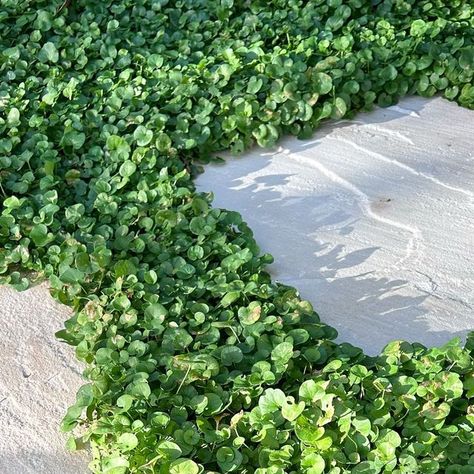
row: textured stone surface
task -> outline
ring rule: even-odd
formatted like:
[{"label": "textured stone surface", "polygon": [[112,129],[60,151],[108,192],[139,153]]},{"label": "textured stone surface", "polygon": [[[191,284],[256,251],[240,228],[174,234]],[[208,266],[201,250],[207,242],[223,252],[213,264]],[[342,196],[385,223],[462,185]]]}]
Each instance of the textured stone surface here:
[{"label": "textured stone surface", "polygon": [[229,158],[224,165],[209,165],[198,180],[198,189],[215,192],[215,205],[240,211],[253,230],[262,250],[272,253],[276,260],[270,269],[276,279],[295,286],[312,302],[323,320],[339,330],[340,338],[362,347],[370,353],[375,354],[391,339],[404,339],[436,346],[474,327],[474,113],[442,99],[407,98],[396,106],[356,116],[354,120],[325,125],[308,141],[285,139],[276,150],[270,152],[256,149],[240,158]]},{"label": "textured stone surface", "polygon": [[81,367],[75,358],[73,349],[55,339],[54,333],[62,328],[64,320],[68,318],[70,311],[52,300],[45,286],[38,286],[20,294],[10,288],[0,286],[0,474],[82,474],[88,472],[87,467],[88,458],[86,453],[68,453],[65,448],[66,436],[59,432],[59,424],[68,406],[74,402],[77,389],[82,385]]}]

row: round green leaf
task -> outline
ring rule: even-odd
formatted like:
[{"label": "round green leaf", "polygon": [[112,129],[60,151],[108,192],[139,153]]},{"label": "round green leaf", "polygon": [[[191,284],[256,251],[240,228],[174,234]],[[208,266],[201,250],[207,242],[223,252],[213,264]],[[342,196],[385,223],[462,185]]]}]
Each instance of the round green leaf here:
[{"label": "round green leaf", "polygon": [[40,62],[45,63],[49,62],[53,63],[57,63],[59,59],[59,54],[54,43],[50,42],[46,42],[41,49],[38,54],[38,58]]},{"label": "round green leaf", "polygon": [[133,175],[135,172],[137,168],[136,164],[129,160],[126,160],[120,167],[119,172],[121,176],[127,178]]},{"label": "round green leaf", "polygon": [[134,138],[136,141],[138,146],[144,146],[148,145],[151,141],[153,137],[153,132],[145,127],[141,125],[139,126],[138,126],[134,132]]},{"label": "round green leaf", "polygon": [[183,458],[179,458],[171,463],[169,470],[169,474],[199,474],[199,466],[195,462],[190,459]]},{"label": "round green leaf", "polygon": [[136,435],[132,433],[124,433],[118,438],[117,442],[117,446],[122,452],[126,452],[135,449],[137,446],[139,441]]}]

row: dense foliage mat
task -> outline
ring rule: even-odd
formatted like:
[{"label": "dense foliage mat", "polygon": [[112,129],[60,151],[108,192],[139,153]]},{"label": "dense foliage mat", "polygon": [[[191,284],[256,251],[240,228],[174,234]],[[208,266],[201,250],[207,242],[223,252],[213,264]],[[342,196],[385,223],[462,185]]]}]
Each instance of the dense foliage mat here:
[{"label": "dense foliage mat", "polygon": [[0,244],[0,280],[22,290],[32,282],[48,279],[53,296],[75,310],[59,337],[76,347],[77,357],[86,363],[86,383],[63,421],[64,430],[75,430],[69,448],[92,447],[91,471],[106,474],[140,473],[183,474],[226,472],[265,474],[304,473],[474,473],[474,337],[462,348],[457,341],[435,349],[394,341],[375,359],[350,345],[334,343],[336,331],[321,322],[309,303],[301,300],[294,289],[273,283],[264,269],[272,257],[262,254],[238,213],[210,207],[211,196],[196,193],[191,178],[198,162],[221,150],[241,151],[255,143],[270,146],[284,133],[307,137],[324,118],[341,118],[362,109],[393,104],[401,95],[417,93],[428,97],[438,93],[474,109],[474,7],[470,1],[385,0],[381,1],[343,0],[75,0],[56,14],[60,1],[0,0]]}]

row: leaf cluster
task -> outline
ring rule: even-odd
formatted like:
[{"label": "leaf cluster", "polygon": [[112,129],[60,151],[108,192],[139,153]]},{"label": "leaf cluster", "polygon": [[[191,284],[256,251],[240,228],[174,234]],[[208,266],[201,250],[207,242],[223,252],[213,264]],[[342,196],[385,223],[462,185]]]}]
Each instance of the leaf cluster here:
[{"label": "leaf cluster", "polygon": [[24,290],[33,281],[48,279],[53,296],[75,311],[58,336],[75,347],[77,357],[86,364],[84,384],[62,422],[64,431],[75,430],[69,448],[92,447],[91,471],[103,474],[147,473],[180,474],[231,472],[254,474],[382,473],[474,473],[474,340],[431,349],[403,342],[393,342],[375,359],[349,344],[334,342],[337,331],[321,322],[309,303],[300,299],[295,289],[273,282],[265,269],[273,257],[262,253],[239,213],[211,207],[212,195],[196,193],[192,179],[200,164],[222,150],[242,151],[252,145],[271,146],[283,133],[306,137],[325,119],[350,116],[359,110],[392,104],[410,92],[429,97],[438,94],[474,109],[474,11],[469,1],[377,0],[246,1],[240,0],[83,0],[57,14],[53,2],[0,0],[0,281]]}]

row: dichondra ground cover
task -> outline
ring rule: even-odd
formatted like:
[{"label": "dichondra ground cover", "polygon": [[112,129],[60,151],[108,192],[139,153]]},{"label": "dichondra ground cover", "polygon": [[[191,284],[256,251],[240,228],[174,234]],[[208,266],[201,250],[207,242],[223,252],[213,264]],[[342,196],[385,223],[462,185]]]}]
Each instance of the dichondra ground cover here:
[{"label": "dichondra ground cover", "polygon": [[92,447],[91,471],[106,474],[138,473],[189,474],[228,472],[264,474],[305,473],[474,473],[474,338],[430,350],[417,343],[393,342],[377,357],[368,357],[352,345],[334,343],[336,331],[320,321],[310,304],[300,299],[294,288],[273,283],[264,268],[273,258],[260,252],[250,230],[236,212],[211,208],[211,196],[195,193],[192,177],[197,163],[226,148],[238,153],[254,143],[266,147],[286,133],[307,137],[323,119],[343,117],[375,105],[389,105],[405,94],[442,95],[467,107],[474,107],[474,10],[469,1],[298,1],[77,1],[57,14],[58,2],[0,0],[0,170],[2,201],[0,221],[0,280],[22,290],[32,282],[48,279],[53,296],[76,312],[58,336],[76,347],[77,358],[87,363],[85,384],[63,420],[63,429],[73,431],[69,448]]}]

